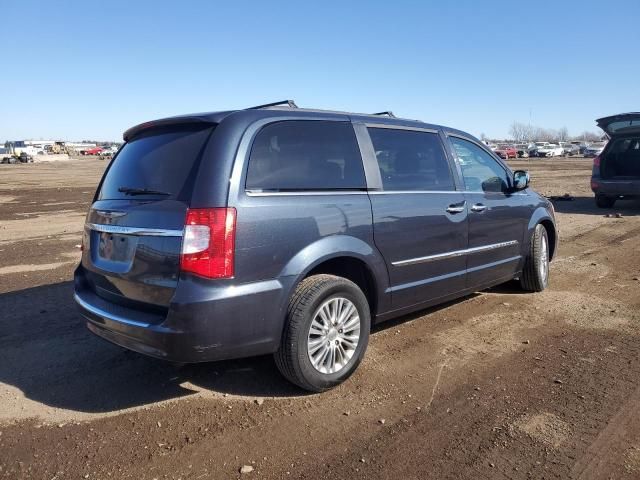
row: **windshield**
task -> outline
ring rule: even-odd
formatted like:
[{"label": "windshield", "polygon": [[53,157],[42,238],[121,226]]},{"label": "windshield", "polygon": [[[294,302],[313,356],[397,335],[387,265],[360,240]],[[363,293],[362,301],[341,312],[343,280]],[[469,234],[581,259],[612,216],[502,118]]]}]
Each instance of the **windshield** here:
[{"label": "windshield", "polygon": [[157,130],[139,136],[124,145],[111,164],[104,177],[98,197],[99,200],[133,198],[164,198],[185,200],[190,198],[191,189],[204,147],[214,127],[198,125],[200,126],[174,127],[170,129]]}]

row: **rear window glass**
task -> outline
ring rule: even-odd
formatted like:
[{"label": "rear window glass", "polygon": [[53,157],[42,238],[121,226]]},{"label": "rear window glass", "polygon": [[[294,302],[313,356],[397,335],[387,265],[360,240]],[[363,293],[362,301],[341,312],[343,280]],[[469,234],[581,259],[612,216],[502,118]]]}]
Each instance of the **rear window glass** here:
[{"label": "rear window glass", "polygon": [[352,125],[346,122],[312,121],[283,121],[265,126],[257,135],[254,141],[250,156],[246,182],[246,188],[251,191],[296,191],[319,190],[343,190],[364,189],[366,185],[361,157]]},{"label": "rear window glass", "polygon": [[605,126],[605,130],[611,133],[621,133],[626,130],[633,131],[637,131],[640,127],[640,119],[633,119],[631,120],[624,120],[613,122]]},{"label": "rear window glass", "polygon": [[155,131],[135,138],[125,144],[110,166],[102,183],[98,199],[149,198],[188,199],[204,147],[213,129],[212,125],[204,126],[194,126],[176,127]]},{"label": "rear window glass", "polygon": [[395,129],[377,128],[369,128],[369,132],[377,158],[384,190],[393,191],[443,191],[454,190],[454,183],[449,164],[444,151],[439,135],[434,133]]}]

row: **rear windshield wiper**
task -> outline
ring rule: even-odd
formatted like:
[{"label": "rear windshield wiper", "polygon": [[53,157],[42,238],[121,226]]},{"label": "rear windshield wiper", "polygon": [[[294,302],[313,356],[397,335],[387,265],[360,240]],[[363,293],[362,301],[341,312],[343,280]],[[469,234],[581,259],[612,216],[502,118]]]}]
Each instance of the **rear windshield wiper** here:
[{"label": "rear windshield wiper", "polygon": [[140,195],[159,195],[168,196],[173,194],[167,192],[150,189],[145,188],[123,187],[118,187],[118,191],[127,195],[133,195],[131,196]]}]

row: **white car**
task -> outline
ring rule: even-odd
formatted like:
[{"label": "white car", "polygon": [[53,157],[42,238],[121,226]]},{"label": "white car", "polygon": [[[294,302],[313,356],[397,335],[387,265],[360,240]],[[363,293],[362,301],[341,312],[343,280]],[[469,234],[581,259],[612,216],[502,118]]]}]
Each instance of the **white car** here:
[{"label": "white car", "polygon": [[562,146],[555,144],[548,144],[544,146],[538,147],[537,152],[538,157],[548,157],[561,156],[564,154],[564,150]]},{"label": "white car", "polygon": [[102,150],[99,154],[99,156],[104,157],[112,157],[117,151],[117,147],[112,147],[107,147]]}]

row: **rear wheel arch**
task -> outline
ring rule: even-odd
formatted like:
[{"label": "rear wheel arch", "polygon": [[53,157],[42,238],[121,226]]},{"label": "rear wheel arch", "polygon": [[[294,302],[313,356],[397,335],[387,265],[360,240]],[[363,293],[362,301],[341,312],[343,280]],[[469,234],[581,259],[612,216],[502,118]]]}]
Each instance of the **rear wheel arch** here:
[{"label": "rear wheel arch", "polygon": [[372,317],[375,317],[377,310],[379,301],[378,294],[378,283],[372,270],[366,262],[356,257],[343,255],[327,259],[316,265],[307,272],[300,280],[300,282],[313,275],[324,274],[345,278],[357,285],[364,294],[367,299]]},{"label": "rear wheel arch", "polygon": [[389,279],[386,264],[380,252],[369,243],[359,238],[345,235],[335,235],[325,237],[308,245],[293,256],[284,267],[279,275],[286,289],[286,296],[282,299],[286,302],[301,282],[310,275],[318,273],[324,273],[343,277],[354,282],[366,295],[373,316],[388,309],[390,305],[390,295],[386,294],[389,284]]}]

